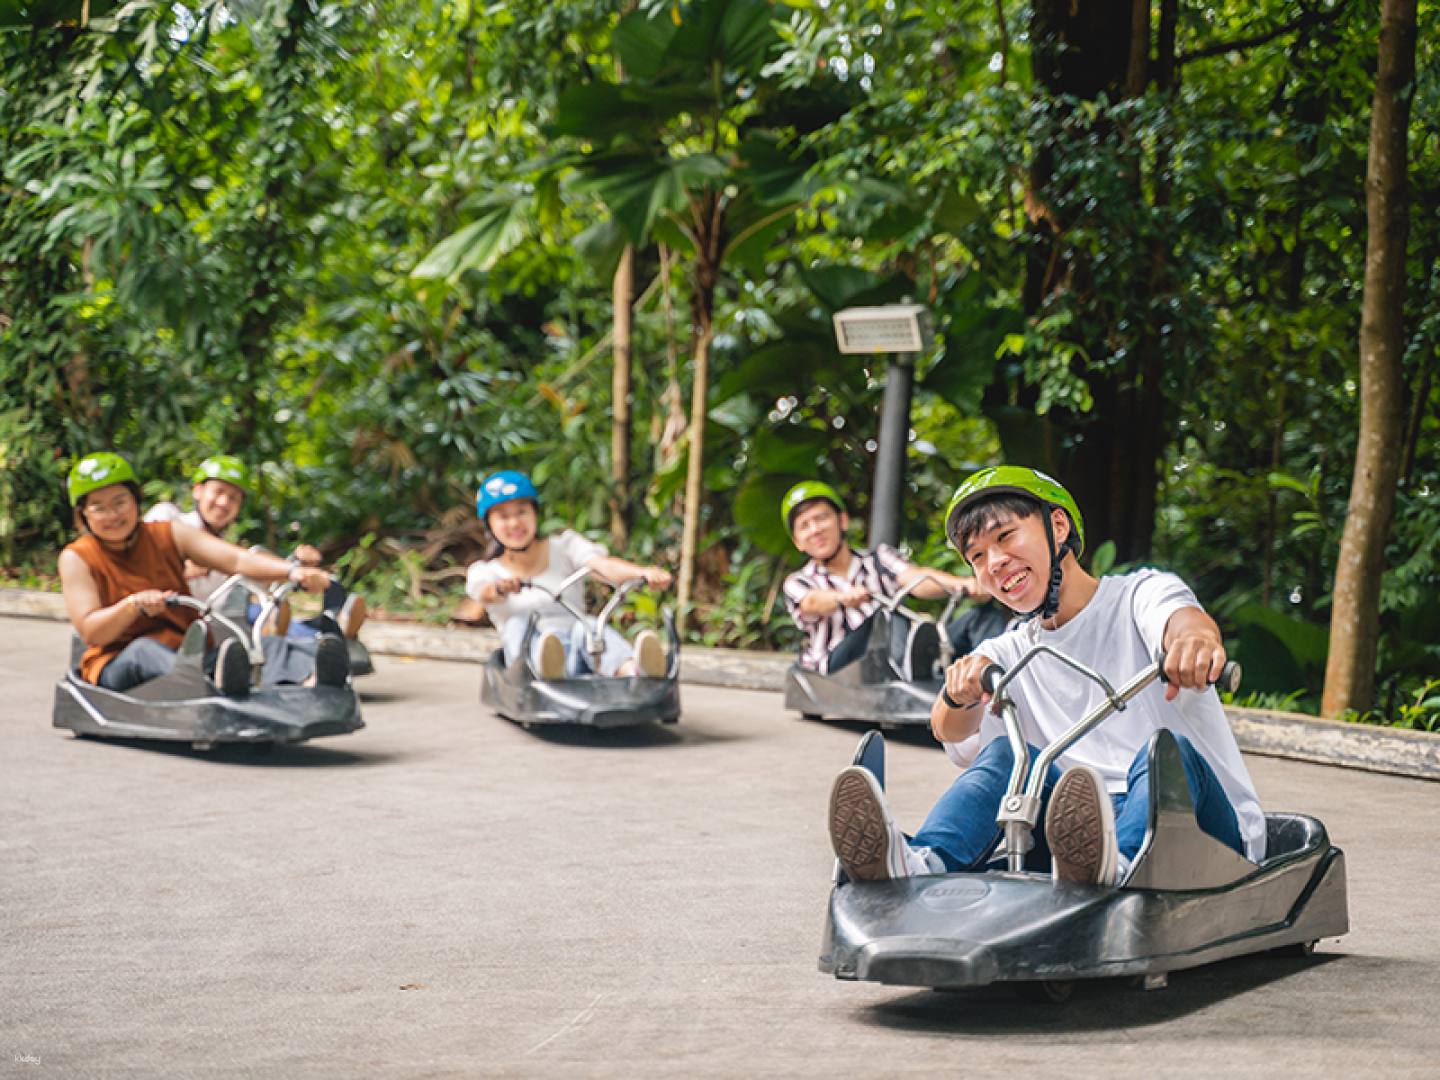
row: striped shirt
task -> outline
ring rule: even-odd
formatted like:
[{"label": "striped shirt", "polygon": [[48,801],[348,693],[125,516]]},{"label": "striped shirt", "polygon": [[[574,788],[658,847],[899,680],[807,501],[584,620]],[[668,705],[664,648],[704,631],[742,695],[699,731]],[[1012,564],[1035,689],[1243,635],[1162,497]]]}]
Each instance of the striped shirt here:
[{"label": "striped shirt", "polygon": [[786,578],[783,588],[786,605],[795,623],[809,635],[800,655],[800,665],[809,670],[828,672],[829,653],[852,631],[860,626],[879,607],[875,601],[868,600],[856,607],[844,607],[825,615],[804,615],[799,606],[806,594],[816,589],[839,590],[859,585],[881,596],[893,596],[897,590],[895,578],[912,566],[893,546],[881,545],[873,552],[862,552],[852,549],[849,567],[843,578],[834,574],[814,559]]}]

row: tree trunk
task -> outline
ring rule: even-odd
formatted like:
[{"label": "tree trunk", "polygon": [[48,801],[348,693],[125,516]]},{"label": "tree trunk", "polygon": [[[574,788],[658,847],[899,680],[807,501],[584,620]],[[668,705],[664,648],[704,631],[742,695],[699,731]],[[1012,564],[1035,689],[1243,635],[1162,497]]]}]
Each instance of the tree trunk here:
[{"label": "tree trunk", "polygon": [[718,284],[721,251],[724,243],[722,202],[719,194],[712,192],[692,200],[695,254],[693,267],[691,304],[694,329],[692,356],[692,393],[681,554],[677,588],[677,632],[683,635],[694,590],[694,579],[703,488],[704,449],[708,408],[709,361],[713,334],[713,312],[715,292]]},{"label": "tree trunk", "polygon": [[[1037,424],[1034,416],[999,416],[997,406],[1017,415],[1007,392],[986,394],[987,413],[997,422],[1007,459],[1049,470],[1071,490],[1085,513],[1090,550],[1107,539],[1115,541],[1117,561],[1126,562],[1147,556],[1153,532],[1161,456],[1166,437],[1162,363],[1157,334],[1143,336],[1124,371],[1087,374],[1095,405],[1085,416],[1057,408]],[[1162,5],[1158,53],[1152,61],[1150,8],[1125,0],[1036,0],[1031,25],[1035,81],[1054,97],[1093,100],[1105,94],[1112,102],[1129,93],[1140,93],[1152,79],[1165,90],[1172,80],[1173,8]],[[1055,218],[1049,193],[1055,185],[1053,150],[1043,145],[1036,149],[1030,172],[1027,205],[1033,228],[1042,232],[1046,243],[1032,246],[1022,298],[1027,316],[1040,312],[1047,295],[1057,288],[1084,288],[1085,266],[1073,263],[1064,234],[1067,223]],[[1095,326],[1081,343],[1091,356],[1103,355],[1109,327]],[[1166,286],[1163,255],[1158,249],[1149,281],[1135,284],[1151,293]],[[1095,137],[1114,141],[1123,133],[1096,125]],[[1023,408],[1035,389],[1022,387],[1018,404]],[[1137,152],[1136,194],[1140,196]]]},{"label": "tree trunk", "polygon": [[681,553],[677,589],[677,632],[683,635],[692,598],[703,485],[702,481],[707,409],[710,349],[713,332],[710,306],[713,302],[713,295],[707,295],[702,306],[698,297],[695,305],[697,318],[692,356],[693,374],[691,412],[688,435],[688,452]]},{"label": "tree trunk", "polygon": [[1348,709],[1366,712],[1373,702],[1379,618],[1380,585],[1400,466],[1399,449],[1403,431],[1402,387],[1403,381],[1405,268],[1408,231],[1407,148],[1411,87],[1416,69],[1417,0],[1383,0],[1377,74],[1366,181],[1368,230],[1360,339],[1361,411],[1359,437],[1349,505],[1342,536],[1334,584],[1330,640],[1321,712],[1330,718]]},{"label": "tree trunk", "polygon": [[617,554],[624,551],[628,543],[629,481],[631,460],[631,378],[635,248],[627,243],[615,274],[613,290],[614,328],[612,338],[613,366],[612,391],[612,412],[610,528],[612,548]]},{"label": "tree trunk", "polygon": [[1141,97],[1145,93],[1150,77],[1151,0],[1132,0],[1130,52],[1126,80],[1126,93],[1128,97]]}]

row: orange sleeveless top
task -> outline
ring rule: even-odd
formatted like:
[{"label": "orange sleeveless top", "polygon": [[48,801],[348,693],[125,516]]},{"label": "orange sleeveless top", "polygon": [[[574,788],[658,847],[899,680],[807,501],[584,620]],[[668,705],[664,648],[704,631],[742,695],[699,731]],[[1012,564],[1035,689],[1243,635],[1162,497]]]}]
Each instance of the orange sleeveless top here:
[{"label": "orange sleeveless top", "polygon": [[[134,593],[149,589],[172,590],[182,594],[187,592],[182,558],[175,545],[170,522],[141,523],[134,545],[125,553],[116,553],[104,547],[92,536],[88,535],[66,546],[85,562],[93,577],[103,606],[112,606]],[[87,681],[95,683],[106,664],[138,637],[152,637],[175,650],[198,613],[188,607],[170,607],[159,617],[143,616],[137,619],[123,635],[106,645],[88,647],[81,659],[80,674]]]}]

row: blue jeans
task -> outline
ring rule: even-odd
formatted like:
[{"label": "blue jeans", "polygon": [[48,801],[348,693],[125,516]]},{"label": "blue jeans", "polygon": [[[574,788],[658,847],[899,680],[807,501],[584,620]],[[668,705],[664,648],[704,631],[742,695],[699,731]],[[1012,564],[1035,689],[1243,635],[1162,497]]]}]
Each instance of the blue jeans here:
[{"label": "blue jeans", "polygon": [[[986,863],[1004,834],[995,820],[1010,779],[1013,757],[1008,740],[1001,736],[991,741],[939,799],[911,843],[932,849],[950,872],[980,869]],[[1210,766],[1186,737],[1176,736],[1200,829],[1243,855],[1245,851],[1234,809]],[[1128,772],[1126,792],[1112,795],[1118,849],[1124,860],[1132,860],[1138,854],[1148,828],[1150,786],[1148,772],[1149,742],[1136,753]],[[1026,858],[1027,870],[1049,871],[1050,855],[1043,831],[1044,816],[1053,787],[1062,774],[1058,765],[1051,764],[1042,789],[1040,823],[1034,831],[1034,845]],[[1032,767],[1039,752],[1032,746],[1030,750]]]},{"label": "blue jeans", "polygon": [[[586,645],[587,628],[593,628],[595,620],[588,615],[584,624],[578,621],[572,622],[568,633],[558,633],[559,637],[565,648],[567,679],[594,672]],[[604,637],[604,650],[600,658],[600,675],[613,676],[622,664],[633,657],[633,648],[617,630],[607,625]],[[514,616],[507,620],[502,631],[502,645],[507,666],[512,665],[520,654],[529,616]],[[538,671],[540,663],[540,645],[545,632],[538,626],[530,644],[532,662]]]},{"label": "blue jeans", "polygon": [[[153,637],[140,637],[131,642],[101,669],[96,685],[118,692],[123,692],[169,672],[176,662],[177,652]],[[313,673],[316,642],[267,637],[260,642],[266,658],[262,673],[262,685],[299,684]],[[218,649],[208,649],[203,658],[204,673],[213,678]]]},{"label": "blue jeans", "polygon": [[[866,651],[877,614],[873,613],[858,626],[848,632],[828,654],[827,670],[832,673],[859,659]],[[911,622],[900,615],[890,619],[890,655],[892,660],[903,668],[907,659],[911,629]],[[928,672],[922,677],[929,678]]]},{"label": "blue jeans", "polygon": [[[957,656],[966,656],[982,641],[1003,632],[1010,616],[994,602],[972,606],[943,628]],[[912,623],[901,615],[891,619],[890,657],[903,671],[908,660],[907,651],[919,647],[917,655],[928,658],[938,651],[938,633],[921,623],[916,629],[912,640]],[[850,631],[828,654],[827,670],[833,673],[860,658],[868,646],[875,615],[871,614],[861,625]],[[912,671],[912,679],[926,680],[932,677],[930,671]],[[933,650],[919,639],[932,635],[936,646]]]}]

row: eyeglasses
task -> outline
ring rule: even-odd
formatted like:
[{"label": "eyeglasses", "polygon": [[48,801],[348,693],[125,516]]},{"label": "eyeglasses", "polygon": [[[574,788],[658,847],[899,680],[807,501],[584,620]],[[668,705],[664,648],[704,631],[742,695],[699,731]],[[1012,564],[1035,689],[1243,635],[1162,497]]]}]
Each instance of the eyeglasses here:
[{"label": "eyeglasses", "polygon": [[135,505],[134,499],[128,495],[105,503],[88,503],[82,508],[86,515],[98,515],[104,517],[118,516],[131,510]]}]

